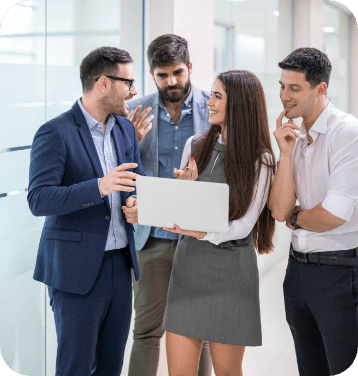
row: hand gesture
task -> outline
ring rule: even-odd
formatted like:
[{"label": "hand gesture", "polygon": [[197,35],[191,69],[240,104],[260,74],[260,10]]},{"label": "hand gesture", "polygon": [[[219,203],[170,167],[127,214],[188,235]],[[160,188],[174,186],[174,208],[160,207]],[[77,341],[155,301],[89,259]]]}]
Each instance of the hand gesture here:
[{"label": "hand gesture", "polygon": [[168,231],[174,233],[185,235],[198,238],[199,239],[200,239],[204,238],[207,234],[207,232],[196,231],[186,230],[182,230],[176,225],[174,225],[174,228],[162,228],[163,230]]},{"label": "hand gesture", "polygon": [[[124,163],[110,171],[109,173],[99,180],[99,185],[102,196],[106,196],[116,191],[120,191],[131,192],[135,190],[136,183],[134,180],[138,174],[128,171],[124,171],[127,169],[135,168],[139,165],[136,163]],[[128,187],[128,185],[131,186],[133,187]]]},{"label": "hand gesture", "polygon": [[196,163],[193,157],[191,157],[187,167],[183,170],[174,170],[173,172],[174,176],[178,179],[186,180],[190,180],[194,181],[197,180],[198,176],[198,171]]},{"label": "hand gesture", "polygon": [[131,111],[128,116],[127,118],[132,122],[135,128],[138,143],[141,143],[147,133],[151,130],[152,126],[151,120],[153,120],[154,116],[155,115],[150,115],[149,117],[145,119],[145,118],[152,109],[151,107],[147,107],[142,113],[139,117],[138,115],[139,113],[142,108],[142,105],[139,105],[136,109]]},{"label": "hand gesture", "polygon": [[128,197],[126,201],[126,206],[122,206],[122,209],[126,217],[127,222],[130,223],[138,223],[138,218],[137,199],[134,197]]},{"label": "hand gesture", "polygon": [[299,127],[293,123],[293,120],[290,120],[286,123],[282,124],[283,118],[286,113],[285,109],[279,116],[276,121],[277,127],[273,133],[279,146],[280,152],[290,158],[296,141],[299,137],[298,132],[295,130],[300,130],[300,127]]}]

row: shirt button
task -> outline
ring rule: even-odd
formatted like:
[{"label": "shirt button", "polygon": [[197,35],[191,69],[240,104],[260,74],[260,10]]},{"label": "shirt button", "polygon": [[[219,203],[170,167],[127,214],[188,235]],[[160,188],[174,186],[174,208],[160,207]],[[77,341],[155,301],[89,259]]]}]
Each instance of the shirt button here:
[{"label": "shirt button", "polygon": [[115,205],[112,206],[115,208]]},{"label": "shirt button", "polygon": [[168,117],[171,115],[167,114],[167,118]]},{"label": "shirt button", "polygon": [[83,207],[86,208],[87,206],[86,202],[85,204],[84,202]]},{"label": "shirt button", "polygon": [[192,105],[188,105],[189,109],[191,106]]},{"label": "shirt button", "polygon": [[177,145],[176,147],[175,145],[175,149],[178,149]]},{"label": "shirt button", "polygon": [[114,229],[117,230],[117,228]]},{"label": "shirt button", "polygon": [[105,215],[105,220],[110,220],[110,215]]},{"label": "shirt button", "polygon": [[176,126],[175,129],[178,129],[178,126]]}]

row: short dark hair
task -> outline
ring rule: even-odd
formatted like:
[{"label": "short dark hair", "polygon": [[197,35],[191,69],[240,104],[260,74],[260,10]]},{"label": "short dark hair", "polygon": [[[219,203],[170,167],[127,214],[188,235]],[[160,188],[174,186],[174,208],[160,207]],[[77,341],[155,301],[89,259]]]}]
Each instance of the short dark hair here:
[{"label": "short dark hair", "polygon": [[328,88],[332,66],[330,61],[327,55],[321,51],[315,48],[299,48],[294,51],[277,65],[284,70],[296,71],[297,72],[305,73],[305,79],[311,84],[311,88],[315,87],[322,82],[326,83]]},{"label": "short dark hair", "polygon": [[82,61],[80,67],[80,77],[84,94],[92,90],[95,83],[95,79],[103,75],[116,75],[118,72],[118,63],[124,64],[133,62],[132,58],[128,52],[114,47],[100,47],[90,52]]},{"label": "short dark hair", "polygon": [[188,45],[187,41],[183,38],[177,35],[171,34],[165,34],[154,39],[148,47],[147,52],[147,56],[149,64],[151,71],[154,71],[155,68],[160,67],[160,68],[180,63],[181,62],[188,66],[190,62],[189,56]]}]

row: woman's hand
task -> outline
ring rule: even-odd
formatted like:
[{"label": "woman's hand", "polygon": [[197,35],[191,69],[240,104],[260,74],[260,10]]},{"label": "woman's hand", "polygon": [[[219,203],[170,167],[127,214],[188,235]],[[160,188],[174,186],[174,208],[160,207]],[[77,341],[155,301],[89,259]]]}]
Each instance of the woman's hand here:
[{"label": "woman's hand", "polygon": [[175,170],[173,171],[174,175],[177,179],[187,180],[191,180],[193,181],[197,180],[198,176],[198,171],[196,163],[193,157],[191,157],[187,167],[183,170]]},{"label": "woman's hand", "polygon": [[168,231],[174,233],[185,235],[198,238],[199,239],[200,239],[204,238],[207,234],[207,232],[194,231],[188,230],[182,230],[176,225],[174,225],[174,228],[162,228],[163,230]]}]

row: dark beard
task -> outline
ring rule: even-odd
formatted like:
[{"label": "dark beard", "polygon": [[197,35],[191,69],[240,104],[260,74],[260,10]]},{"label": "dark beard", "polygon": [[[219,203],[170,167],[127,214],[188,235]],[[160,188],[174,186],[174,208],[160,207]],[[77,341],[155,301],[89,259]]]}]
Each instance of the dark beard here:
[{"label": "dark beard", "polygon": [[[188,93],[191,86],[190,79],[189,77],[188,81],[184,87],[180,85],[168,86],[163,89],[159,88],[156,82],[155,81],[160,96],[163,100],[168,102],[175,103],[181,100]],[[170,92],[170,89],[183,89],[179,92]]]}]

